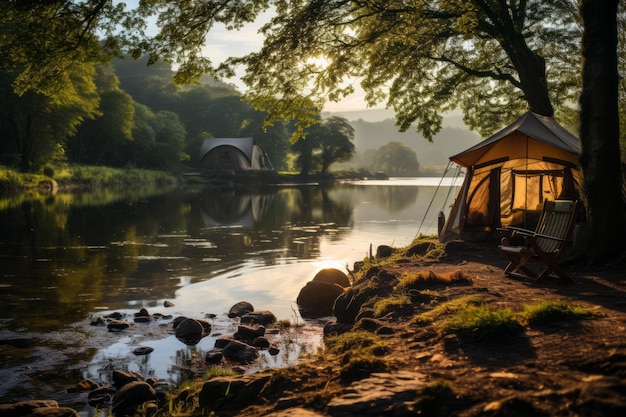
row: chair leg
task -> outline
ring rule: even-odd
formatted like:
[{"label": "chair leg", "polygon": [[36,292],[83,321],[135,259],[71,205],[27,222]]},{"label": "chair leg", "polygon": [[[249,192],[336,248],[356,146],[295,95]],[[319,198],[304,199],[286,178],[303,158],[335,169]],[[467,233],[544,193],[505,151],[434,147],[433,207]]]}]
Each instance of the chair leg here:
[{"label": "chair leg", "polygon": [[536,281],[542,281],[550,276],[551,272],[561,279],[568,281],[575,282],[562,268],[555,264],[549,264],[539,275]]},{"label": "chair leg", "polygon": [[507,276],[516,276],[520,278],[535,280],[538,278],[536,272],[524,265],[528,262],[529,258],[528,256],[517,256],[516,254],[508,253],[504,253],[506,257],[511,261],[504,270],[504,274]]}]

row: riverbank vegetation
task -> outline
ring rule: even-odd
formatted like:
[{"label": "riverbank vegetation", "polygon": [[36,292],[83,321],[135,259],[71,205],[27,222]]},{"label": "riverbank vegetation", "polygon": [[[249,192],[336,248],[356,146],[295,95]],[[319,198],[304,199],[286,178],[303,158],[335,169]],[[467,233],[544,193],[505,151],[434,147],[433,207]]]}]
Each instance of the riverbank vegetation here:
[{"label": "riverbank vegetation", "polygon": [[50,167],[44,167],[41,173],[25,173],[9,168],[0,166],[0,192],[7,193],[49,192],[59,188],[84,189],[91,190],[105,188],[111,188],[115,189],[127,187],[136,188],[145,188],[151,186],[169,186],[176,185],[179,179],[175,176],[166,172],[133,168],[120,168],[73,165],[57,170]]}]

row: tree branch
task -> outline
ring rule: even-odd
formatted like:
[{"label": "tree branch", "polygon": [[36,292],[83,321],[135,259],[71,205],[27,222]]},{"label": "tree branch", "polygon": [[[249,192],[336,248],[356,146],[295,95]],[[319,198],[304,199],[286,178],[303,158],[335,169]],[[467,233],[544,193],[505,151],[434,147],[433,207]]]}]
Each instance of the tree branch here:
[{"label": "tree branch", "polygon": [[516,87],[521,89],[521,83],[512,76],[511,74],[505,73],[499,70],[493,71],[482,71],[473,69],[466,66],[456,61],[451,59],[444,56],[438,57],[432,56],[428,58],[436,61],[448,63],[454,66],[469,75],[481,78],[491,78],[497,80],[507,81]]}]

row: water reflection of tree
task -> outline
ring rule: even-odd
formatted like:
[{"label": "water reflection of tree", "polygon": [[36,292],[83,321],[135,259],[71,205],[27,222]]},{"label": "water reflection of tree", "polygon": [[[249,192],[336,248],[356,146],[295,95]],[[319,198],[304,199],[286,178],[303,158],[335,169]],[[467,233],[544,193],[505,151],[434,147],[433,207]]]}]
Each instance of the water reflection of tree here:
[{"label": "water reflection of tree", "polygon": [[[13,310],[11,326],[42,330],[55,328],[64,323],[83,320],[98,307],[120,308],[132,302],[138,308],[153,305],[158,300],[173,298],[180,284],[183,275],[188,275],[191,282],[208,279],[217,274],[236,269],[249,258],[271,266],[283,258],[311,259],[319,255],[321,238],[338,239],[345,229],[353,226],[351,202],[336,202],[323,187],[297,187],[266,191],[200,194],[173,192],[167,194],[117,199],[110,195],[92,199],[82,196],[74,201],[66,195],[47,199],[26,200],[17,205],[7,206],[0,217],[2,254],[0,264],[6,290],[0,293],[0,302]],[[217,222],[207,223],[206,208],[218,210]],[[236,212],[220,208],[220,204],[239,208]],[[98,206],[97,201],[107,202]]]},{"label": "water reflection of tree", "polygon": [[[349,202],[338,203],[332,200],[324,188],[320,187],[303,186],[259,191],[239,190],[222,191],[213,189],[201,199],[202,215],[207,226],[228,226],[232,228],[225,236],[222,229],[217,229],[210,233],[210,238],[219,246],[228,246],[227,252],[239,258],[243,255],[259,258],[267,265],[275,264],[278,257],[292,257],[300,259],[309,259],[318,256],[320,252],[319,245],[321,236],[336,238],[340,227],[352,227],[352,207]],[[236,208],[226,216],[223,209],[225,200],[227,206]]]},{"label": "water reflection of tree", "polygon": [[401,212],[414,205],[417,200],[418,194],[418,187],[406,186],[380,186],[378,187],[365,187],[367,193],[377,206],[392,214]]}]

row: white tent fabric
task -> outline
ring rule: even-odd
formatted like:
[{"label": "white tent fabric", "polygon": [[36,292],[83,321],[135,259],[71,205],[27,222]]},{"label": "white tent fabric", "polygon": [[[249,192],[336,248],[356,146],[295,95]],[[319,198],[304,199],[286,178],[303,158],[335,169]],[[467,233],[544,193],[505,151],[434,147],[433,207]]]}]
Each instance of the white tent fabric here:
[{"label": "white tent fabric", "polygon": [[257,145],[252,137],[246,138],[208,138],[203,141],[200,152],[200,167],[204,169],[213,170],[231,170],[235,171],[246,170],[273,170],[273,167],[266,153]]},{"label": "white tent fabric", "polygon": [[508,126],[482,142],[450,158],[454,162],[466,169],[465,180],[439,235],[441,242],[457,239],[472,240],[485,239],[497,233],[497,228],[507,225],[515,225],[532,228],[545,199],[577,198],[577,186],[580,182],[580,172],[578,166],[578,158],[581,142],[553,119],[528,112]]}]

